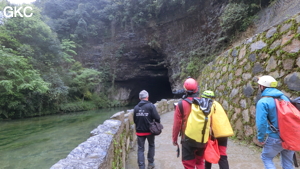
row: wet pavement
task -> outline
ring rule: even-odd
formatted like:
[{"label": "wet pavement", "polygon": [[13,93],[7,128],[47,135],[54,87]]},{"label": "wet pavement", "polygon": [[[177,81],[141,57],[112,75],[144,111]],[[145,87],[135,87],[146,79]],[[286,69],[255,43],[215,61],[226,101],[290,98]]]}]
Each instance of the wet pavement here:
[{"label": "wet pavement", "polygon": [[[156,136],[155,141],[156,146],[155,151],[155,165],[156,165],[155,169],[183,169],[183,166],[181,162],[181,157],[177,158],[177,154],[176,151],[177,147],[172,145],[172,134],[173,116],[173,112],[169,112],[161,115],[161,122],[164,126],[162,134],[158,136]],[[247,145],[234,140],[229,139],[228,144],[227,150],[228,158],[230,169],[263,169],[264,167],[262,162],[260,158],[260,154],[261,150],[257,147],[252,145]],[[138,169],[137,160],[137,144],[129,154],[129,158],[126,163],[126,169]],[[274,160],[277,169],[281,168],[280,166],[279,157]],[[148,145],[146,141],[145,146],[145,151],[146,165],[148,164],[147,159],[147,147]],[[218,164],[213,164],[211,169],[219,169]],[[180,141],[180,139],[177,140]]]}]

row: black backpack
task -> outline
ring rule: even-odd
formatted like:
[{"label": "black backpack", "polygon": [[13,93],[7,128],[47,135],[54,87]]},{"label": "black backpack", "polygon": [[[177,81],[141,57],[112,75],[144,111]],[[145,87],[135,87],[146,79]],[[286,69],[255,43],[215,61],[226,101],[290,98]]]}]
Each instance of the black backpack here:
[{"label": "black backpack", "polygon": [[300,112],[300,97],[295,98],[297,99],[291,100],[291,102]]},{"label": "black backpack", "polygon": [[[300,111],[300,97],[295,98],[297,99],[291,100],[290,100],[293,105]],[[294,153],[293,158],[294,165],[295,167],[299,167],[299,165],[297,161],[296,153]]]}]

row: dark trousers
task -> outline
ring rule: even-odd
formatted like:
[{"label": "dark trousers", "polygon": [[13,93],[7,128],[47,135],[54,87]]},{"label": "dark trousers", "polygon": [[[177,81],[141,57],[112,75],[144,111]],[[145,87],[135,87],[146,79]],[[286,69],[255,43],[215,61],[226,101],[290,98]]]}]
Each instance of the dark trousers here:
[{"label": "dark trousers", "polygon": [[154,162],[155,148],[155,135],[150,135],[146,136],[137,136],[138,150],[138,161],[139,169],[145,169],[145,164],[144,149],[145,141],[147,138],[148,144],[148,150],[147,157],[148,163],[152,163]]},{"label": "dark trousers", "polygon": [[[218,161],[219,167],[219,169],[229,169],[229,164],[228,163],[227,156],[225,156],[221,155],[220,158],[219,163]],[[212,165],[212,164],[206,161],[205,162],[205,169],[211,169]]]},{"label": "dark trousers", "polygon": [[193,143],[195,142],[186,141],[182,141],[182,163],[185,169],[203,169],[204,167],[203,155],[204,151],[204,145],[203,147],[199,146],[197,148],[197,145]]},{"label": "dark trousers", "polygon": [[[218,163],[219,165],[219,169],[229,169],[229,163],[228,163],[226,151],[227,147],[227,143],[228,139],[227,137],[222,137],[224,138],[217,138],[218,142],[219,149],[220,153],[220,159]],[[205,162],[205,169],[211,169],[212,165],[212,164],[206,161]]]}]

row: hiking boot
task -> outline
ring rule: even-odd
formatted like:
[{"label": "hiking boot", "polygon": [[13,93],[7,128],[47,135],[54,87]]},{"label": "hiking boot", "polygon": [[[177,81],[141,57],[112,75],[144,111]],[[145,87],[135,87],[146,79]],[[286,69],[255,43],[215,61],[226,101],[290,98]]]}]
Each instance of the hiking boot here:
[{"label": "hiking boot", "polygon": [[148,165],[148,169],[154,169],[155,168],[155,164],[153,163],[149,163]]}]

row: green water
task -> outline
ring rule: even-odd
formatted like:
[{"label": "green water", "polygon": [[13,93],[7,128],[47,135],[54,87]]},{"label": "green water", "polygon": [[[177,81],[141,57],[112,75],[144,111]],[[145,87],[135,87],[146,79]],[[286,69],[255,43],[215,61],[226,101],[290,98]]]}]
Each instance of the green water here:
[{"label": "green water", "polygon": [[99,125],[101,124],[113,114],[122,110],[126,110],[126,108],[117,108],[113,109],[105,109],[75,113],[63,115],[58,115],[9,121],[0,121],[0,169],[48,169],[61,159],[65,158],[72,150],[89,137],[90,132]]}]

